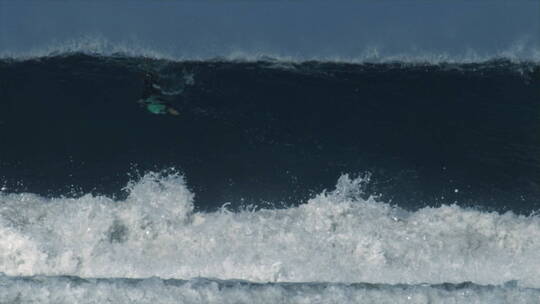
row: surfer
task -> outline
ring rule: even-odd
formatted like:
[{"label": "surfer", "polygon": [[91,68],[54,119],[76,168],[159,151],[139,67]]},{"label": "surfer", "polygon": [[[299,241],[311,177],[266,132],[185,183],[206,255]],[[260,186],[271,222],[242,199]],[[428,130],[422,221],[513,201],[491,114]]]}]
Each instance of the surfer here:
[{"label": "surfer", "polygon": [[146,72],[144,78],[144,86],[143,91],[141,97],[137,102],[144,105],[149,112],[155,114],[168,114],[178,116],[179,112],[166,100],[166,96],[163,94],[159,85],[157,85],[156,77],[152,73]]}]

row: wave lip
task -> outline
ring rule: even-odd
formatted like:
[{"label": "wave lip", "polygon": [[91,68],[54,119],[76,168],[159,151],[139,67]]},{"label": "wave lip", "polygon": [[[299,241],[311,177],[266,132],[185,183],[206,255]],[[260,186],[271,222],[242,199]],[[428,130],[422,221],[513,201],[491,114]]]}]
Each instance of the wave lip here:
[{"label": "wave lip", "polygon": [[114,42],[99,36],[86,36],[81,38],[52,43],[52,44],[23,51],[16,51],[7,49],[0,51],[0,59],[17,61],[38,59],[56,56],[64,56],[78,53],[99,56],[111,56],[140,57],[181,62],[186,61],[219,61],[250,62],[270,60],[279,62],[300,63],[314,61],[320,62],[361,64],[366,63],[394,63],[417,64],[459,64],[482,63],[499,60],[505,60],[515,63],[525,63],[540,64],[540,47],[523,41],[517,41],[511,46],[488,52],[469,49],[451,52],[413,49],[406,51],[391,51],[379,46],[367,46],[356,51],[354,55],[343,55],[331,53],[304,55],[282,51],[259,49],[230,48],[205,54],[203,53],[184,52],[180,50],[162,50],[146,46],[140,42],[134,41]]},{"label": "wave lip", "polygon": [[469,283],[428,285],[430,284],[410,285],[396,285],[359,283],[353,284],[319,283],[256,283],[245,281],[227,281],[199,278],[185,281],[181,280],[163,280],[158,278],[136,279],[109,278],[105,279],[87,279],[66,276],[52,277],[37,276],[31,277],[11,277],[0,274],[0,296],[5,302],[30,303],[102,303],[106,302],[123,303],[168,303],[180,300],[183,303],[351,303],[501,303],[534,303],[540,296],[540,289],[520,288],[511,282],[498,286],[486,286]]}]

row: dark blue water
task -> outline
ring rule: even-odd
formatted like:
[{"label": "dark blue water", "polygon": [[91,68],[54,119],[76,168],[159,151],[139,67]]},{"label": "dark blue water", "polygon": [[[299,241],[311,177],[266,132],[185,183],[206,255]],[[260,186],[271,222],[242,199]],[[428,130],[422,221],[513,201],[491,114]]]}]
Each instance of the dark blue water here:
[{"label": "dark blue water", "polygon": [[[510,210],[527,214],[540,208],[540,70],[535,64],[498,61],[475,64],[348,64],[315,62],[285,63],[270,60],[258,62],[172,62],[142,58],[102,57],[75,54],[20,61],[3,60],[0,64],[0,179],[10,192],[30,192],[51,196],[91,193],[123,196],[122,187],[131,179],[150,170],[157,171],[175,168],[186,177],[188,185],[196,195],[196,207],[211,210],[229,201],[234,206],[245,204],[297,205],[325,189],[332,188],[340,174],[372,175],[365,195],[378,194],[383,200],[410,209],[454,203],[493,210]],[[145,72],[151,73],[180,115],[153,115],[136,102],[144,92]]]}]

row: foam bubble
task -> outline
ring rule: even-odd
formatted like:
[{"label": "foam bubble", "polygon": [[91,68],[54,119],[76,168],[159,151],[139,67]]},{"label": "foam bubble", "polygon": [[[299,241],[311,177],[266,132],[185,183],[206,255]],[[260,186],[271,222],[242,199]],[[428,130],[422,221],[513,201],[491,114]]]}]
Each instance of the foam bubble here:
[{"label": "foam bubble", "polygon": [[86,195],[79,198],[58,198],[48,199],[32,194],[0,194],[0,271],[12,276],[55,275],[71,275],[83,277],[113,277],[136,278],[156,276],[163,278],[189,279],[196,277],[210,277],[222,279],[240,279],[261,282],[362,282],[391,284],[454,283],[469,281],[479,284],[499,284],[516,279],[524,287],[540,287],[540,218],[534,215],[522,216],[509,213],[501,214],[461,208],[454,205],[409,212],[371,198],[361,199],[363,178],[351,179],[347,174],[340,178],[334,191],[325,191],[299,207],[231,212],[225,209],[215,212],[196,212],[193,208],[194,194],[188,190],[183,176],[150,173],[128,186],[129,195],[126,200],[117,201],[101,196]]}]

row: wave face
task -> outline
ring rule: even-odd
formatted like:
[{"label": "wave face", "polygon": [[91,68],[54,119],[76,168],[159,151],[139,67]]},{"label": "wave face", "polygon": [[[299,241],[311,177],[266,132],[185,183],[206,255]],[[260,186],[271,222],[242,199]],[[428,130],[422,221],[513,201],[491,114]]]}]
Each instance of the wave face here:
[{"label": "wave face", "polygon": [[[102,57],[75,54],[24,61],[2,61],[0,68],[2,90],[0,170],[3,186],[9,192],[30,192],[51,197],[64,195],[103,194],[121,199],[127,195],[120,189],[146,172],[177,168],[188,179],[191,189],[197,196],[197,209],[214,210],[228,201],[235,208],[245,205],[287,206],[299,204],[333,186],[338,177],[345,173],[356,175],[371,173],[371,181],[366,188],[366,195],[381,195],[380,199],[408,209],[456,203],[493,210],[529,214],[540,207],[540,140],[538,136],[540,103],[538,64],[504,61],[470,64],[349,64],[310,62],[298,64],[272,60],[253,62],[180,62],[128,57]],[[137,103],[145,91],[144,79],[147,71],[153,74],[160,93],[180,112],[180,117],[152,115]]]},{"label": "wave face", "polygon": [[[269,58],[255,62],[219,60],[177,61],[121,55],[107,56],[70,53],[24,60],[0,60],[0,273],[0,298],[8,303],[138,303],[182,301],[186,303],[292,303],[304,302],[377,303],[532,303],[540,298],[540,219],[536,213],[540,200],[540,89],[540,66],[533,61],[514,61],[510,58],[474,63],[383,63],[291,62]],[[154,115],[137,101],[145,96],[145,90],[152,90],[180,115]]]}]

